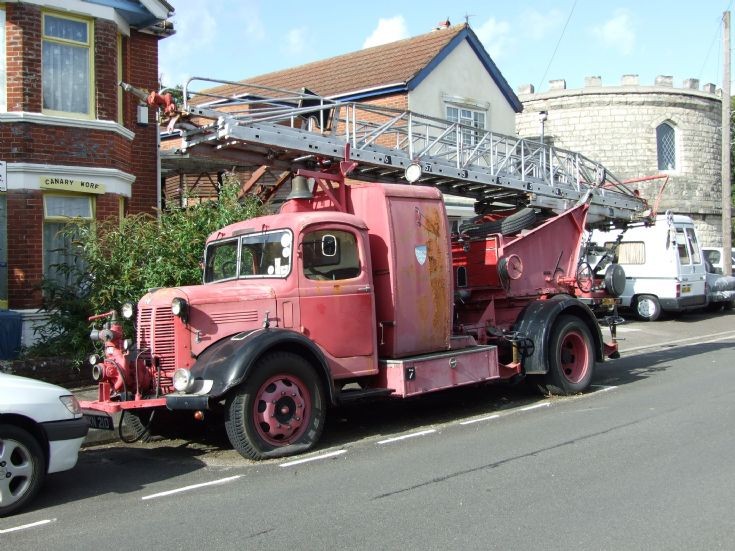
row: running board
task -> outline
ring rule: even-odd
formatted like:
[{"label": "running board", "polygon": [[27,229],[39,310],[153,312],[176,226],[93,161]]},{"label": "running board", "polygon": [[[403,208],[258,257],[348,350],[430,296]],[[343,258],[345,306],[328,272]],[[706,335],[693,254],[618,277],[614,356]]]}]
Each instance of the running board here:
[{"label": "running board", "polygon": [[337,396],[337,401],[341,404],[354,402],[359,400],[368,399],[387,397],[393,394],[395,390],[388,388],[370,388],[368,389],[353,389],[342,391]]}]

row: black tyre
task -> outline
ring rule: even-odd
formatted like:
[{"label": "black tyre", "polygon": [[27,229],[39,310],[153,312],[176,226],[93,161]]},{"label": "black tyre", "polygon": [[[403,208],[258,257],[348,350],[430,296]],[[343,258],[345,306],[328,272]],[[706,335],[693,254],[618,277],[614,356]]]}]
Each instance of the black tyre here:
[{"label": "black tyre", "polygon": [[118,433],[120,440],[126,443],[133,443],[139,441],[146,442],[150,441],[153,418],[155,414],[153,410],[123,410],[118,428]]},{"label": "black tyre", "polygon": [[504,235],[509,235],[517,233],[534,225],[537,217],[535,210],[531,208],[525,208],[505,218],[499,220],[477,224],[471,224],[460,226],[460,232],[472,236],[482,236],[497,233]]},{"label": "black tyre", "polygon": [[661,315],[662,310],[661,309],[660,303],[657,297],[653,295],[639,295],[634,302],[634,309],[637,317],[643,321],[656,321]]},{"label": "black tyre", "polygon": [[591,332],[585,323],[576,316],[562,315],[555,322],[549,339],[548,360],[548,371],[545,377],[546,389],[551,394],[567,395],[582,392],[588,387],[593,377],[595,364],[595,354]]},{"label": "black tyre", "polygon": [[226,401],[225,426],[228,437],[234,448],[244,457],[257,460],[277,456],[303,452],[313,447],[321,435],[325,417],[324,393],[320,382],[312,366],[302,357],[286,352],[276,352],[263,357],[254,367],[252,374]]},{"label": "black tyre", "polygon": [[34,436],[24,429],[11,425],[0,425],[0,518],[11,514],[23,507],[36,495],[42,485],[46,470],[46,461],[41,446]]}]

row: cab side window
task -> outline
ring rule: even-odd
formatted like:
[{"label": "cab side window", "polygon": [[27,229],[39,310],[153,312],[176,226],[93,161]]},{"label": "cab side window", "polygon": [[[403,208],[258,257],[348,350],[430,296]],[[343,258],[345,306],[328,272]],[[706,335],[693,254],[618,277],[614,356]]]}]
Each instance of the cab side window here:
[{"label": "cab side window", "polygon": [[340,230],[318,230],[305,235],[302,243],[303,267],[305,278],[313,280],[343,280],[358,277],[361,271],[356,237],[352,233]]}]

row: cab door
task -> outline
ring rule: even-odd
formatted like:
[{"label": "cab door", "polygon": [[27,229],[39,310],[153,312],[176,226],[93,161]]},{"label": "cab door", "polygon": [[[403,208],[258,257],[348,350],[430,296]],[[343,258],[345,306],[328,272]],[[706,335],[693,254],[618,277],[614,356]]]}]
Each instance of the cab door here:
[{"label": "cab door", "polygon": [[298,246],[299,293],[301,326],[304,334],[320,346],[328,355],[335,378],[377,373],[377,354],[374,292],[367,235],[365,231],[344,225],[318,224],[307,228],[301,234]]}]

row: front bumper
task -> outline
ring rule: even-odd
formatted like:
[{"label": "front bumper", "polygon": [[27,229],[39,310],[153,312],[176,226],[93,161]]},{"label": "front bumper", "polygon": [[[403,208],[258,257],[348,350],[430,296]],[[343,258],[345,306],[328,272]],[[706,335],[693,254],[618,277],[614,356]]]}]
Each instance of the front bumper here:
[{"label": "front bumper", "polygon": [[173,411],[178,410],[206,410],[210,409],[209,400],[209,395],[182,394],[176,393],[165,395],[166,406],[168,409]]},{"label": "front bumper", "polygon": [[88,421],[83,417],[74,419],[41,423],[49,441],[49,462],[47,472],[51,473],[69,470],[77,464],[79,450],[89,430]]}]

